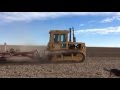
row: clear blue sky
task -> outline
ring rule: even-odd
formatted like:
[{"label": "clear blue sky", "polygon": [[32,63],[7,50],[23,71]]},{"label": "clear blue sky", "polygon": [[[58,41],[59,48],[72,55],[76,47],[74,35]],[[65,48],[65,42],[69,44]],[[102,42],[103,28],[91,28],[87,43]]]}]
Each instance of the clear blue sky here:
[{"label": "clear blue sky", "polygon": [[120,12],[0,12],[0,44],[4,44],[4,42],[7,42],[7,44],[15,44],[20,45],[18,44],[26,45],[30,44],[31,45],[47,45],[49,38],[49,30],[60,29],[69,29],[70,27],[74,27],[75,31],[75,35],[77,39],[78,42],[85,42],[86,44],[86,46],[90,46],[113,47],[120,47]]}]

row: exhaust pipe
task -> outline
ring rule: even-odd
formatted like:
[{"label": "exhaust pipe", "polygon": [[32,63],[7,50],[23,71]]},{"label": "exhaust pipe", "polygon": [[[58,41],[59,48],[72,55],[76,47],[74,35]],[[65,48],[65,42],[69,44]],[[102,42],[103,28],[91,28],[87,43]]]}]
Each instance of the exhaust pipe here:
[{"label": "exhaust pipe", "polygon": [[74,35],[74,28],[72,26],[73,34],[73,42],[76,42],[76,39]]},{"label": "exhaust pipe", "polygon": [[71,28],[69,28],[70,32],[69,38],[69,42],[71,42]]}]

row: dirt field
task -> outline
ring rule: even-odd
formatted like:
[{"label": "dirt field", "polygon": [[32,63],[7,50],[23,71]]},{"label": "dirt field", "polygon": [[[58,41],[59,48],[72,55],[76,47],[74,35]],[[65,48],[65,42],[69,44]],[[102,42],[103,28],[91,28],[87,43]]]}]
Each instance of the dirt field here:
[{"label": "dirt field", "polygon": [[[109,74],[109,72],[103,70],[104,67],[108,69],[115,68],[120,69],[120,48],[96,48],[88,47],[87,50],[87,56],[86,60],[82,63],[58,63],[46,62],[42,62],[39,60],[33,60],[29,58],[25,57],[13,57],[6,60],[8,61],[1,61],[0,64],[0,78],[108,78]],[[29,47],[24,49],[31,50],[36,48]],[[40,50],[41,49],[45,49],[45,47],[35,47]],[[117,77],[113,75],[112,78],[119,78]],[[22,47],[21,47],[22,49],[24,48]]]}]

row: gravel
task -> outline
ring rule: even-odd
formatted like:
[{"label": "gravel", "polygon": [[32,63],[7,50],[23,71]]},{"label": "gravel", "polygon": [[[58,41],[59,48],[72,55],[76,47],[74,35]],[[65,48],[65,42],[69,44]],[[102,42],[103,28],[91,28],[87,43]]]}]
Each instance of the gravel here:
[{"label": "gravel", "polygon": [[[0,62],[0,78],[108,78],[109,74],[109,72],[103,70],[104,67],[108,69],[116,68],[119,69],[120,67],[120,57],[87,57],[85,61],[82,63],[68,63],[70,62],[64,63],[43,63],[36,61],[38,60],[33,60],[25,58],[17,59],[19,60],[14,59],[10,59],[7,61],[3,63],[4,62]],[[120,78],[113,75],[112,78]]]}]

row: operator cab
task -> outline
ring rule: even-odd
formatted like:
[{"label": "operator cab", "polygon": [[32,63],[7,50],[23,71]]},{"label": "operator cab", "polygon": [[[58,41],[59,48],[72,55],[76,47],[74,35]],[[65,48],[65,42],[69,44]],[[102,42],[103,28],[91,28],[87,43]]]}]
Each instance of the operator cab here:
[{"label": "operator cab", "polygon": [[52,30],[48,33],[50,33],[50,41],[48,42],[53,42],[55,44],[60,43],[61,44],[61,48],[67,48],[68,36],[69,31],[67,30]]}]

